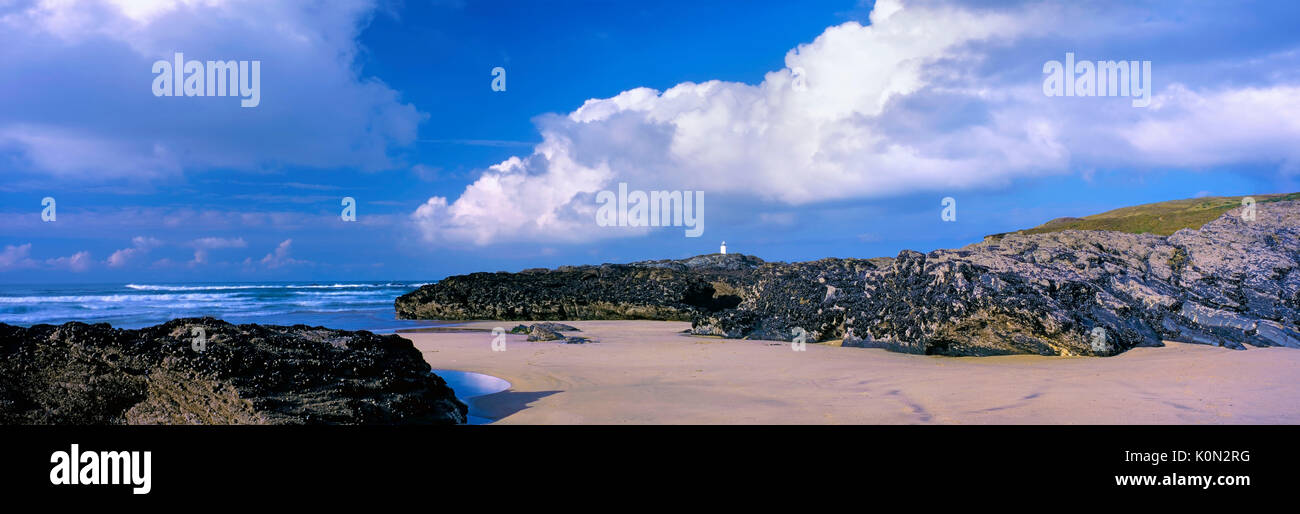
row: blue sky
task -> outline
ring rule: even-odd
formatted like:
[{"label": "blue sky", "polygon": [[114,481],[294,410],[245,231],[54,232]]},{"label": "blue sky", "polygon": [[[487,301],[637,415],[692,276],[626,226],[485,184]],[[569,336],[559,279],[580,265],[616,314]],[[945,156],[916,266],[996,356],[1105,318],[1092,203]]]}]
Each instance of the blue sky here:
[{"label": "blue sky", "polygon": [[[716,251],[718,245],[771,260],[891,256],[902,250],[963,246],[993,234],[1126,205],[1188,197],[1295,191],[1300,164],[1300,36],[1291,25],[1300,10],[1294,2],[1096,2],[1081,6],[1062,2],[653,2],[340,1],[328,2],[187,1],[183,2],[7,3],[0,11],[0,185],[0,283],[81,282],[433,279],[459,273],[681,257]],[[615,189],[620,181],[635,189],[705,191],[705,234],[687,239],[679,226],[641,230],[597,226],[592,215],[594,192]],[[179,51],[194,59],[261,60],[261,104],[247,109],[231,98],[153,96],[150,65]],[[1063,59],[1066,51],[1088,60],[1150,60],[1153,106],[1135,109],[1125,97],[1048,97],[1041,92],[1043,62]],[[358,200],[357,222],[340,221],[342,197]],[[958,200],[957,222],[939,219],[944,196]],[[57,220],[41,221],[43,197],[57,200]],[[506,69],[506,91],[492,91],[492,68]],[[807,87],[794,89],[794,69],[800,70]]]}]

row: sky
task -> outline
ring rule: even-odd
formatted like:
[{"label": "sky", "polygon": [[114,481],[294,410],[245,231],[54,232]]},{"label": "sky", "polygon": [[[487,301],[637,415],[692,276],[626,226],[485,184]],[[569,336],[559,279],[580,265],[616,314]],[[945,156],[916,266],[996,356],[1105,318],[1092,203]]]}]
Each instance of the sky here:
[{"label": "sky", "polygon": [[[522,1],[0,0],[0,283],[90,283],[300,280],[436,280],[451,274],[682,257],[715,252],[724,240],[730,252],[783,261],[882,256],[963,246],[993,234],[1135,204],[1191,197],[1300,191],[1300,7],[1296,2],[1125,1],[1107,2],[980,1]],[[260,71],[258,105],[244,108],[235,96],[157,96],[155,64],[180,54],[197,61],[257,61]],[[1044,66],[1070,53],[1079,61],[1149,61],[1149,106],[1135,107],[1131,97],[1046,94]],[[609,226],[598,221],[601,191],[617,192],[620,183],[632,191],[703,192],[702,235],[687,238],[685,227]],[[343,198],[355,199],[355,221],[343,220]],[[944,198],[955,200],[955,219],[944,221]]]}]

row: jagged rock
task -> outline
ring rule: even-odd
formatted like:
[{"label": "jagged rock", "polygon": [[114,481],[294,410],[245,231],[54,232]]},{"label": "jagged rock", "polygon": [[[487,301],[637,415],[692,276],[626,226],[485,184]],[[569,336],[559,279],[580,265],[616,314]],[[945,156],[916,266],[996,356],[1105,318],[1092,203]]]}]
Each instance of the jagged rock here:
[{"label": "jagged rock", "polygon": [[527,341],[551,341],[564,339],[564,336],[552,329],[539,324],[537,325],[533,325],[527,338]]},{"label": "jagged rock", "polygon": [[1197,230],[1182,230],[1169,237],[1097,231],[1069,231],[1032,235],[1014,234],[955,250],[938,250],[927,255],[905,250],[891,261],[860,262],[846,258],[759,269],[752,289],[735,311],[701,317],[693,324],[697,333],[790,340],[792,327],[802,327],[813,341],[843,338],[846,346],[880,347],[904,352],[958,355],[1025,353],[1068,355],[1112,355],[1136,346],[1161,344],[1161,339],[1243,348],[1247,345],[1297,347],[1297,301],[1300,279],[1296,274],[1300,203],[1280,202],[1260,208],[1256,221],[1246,222],[1233,210]]},{"label": "jagged rock", "polygon": [[[0,424],[346,424],[465,423],[467,410],[441,378],[431,373],[431,368],[411,342],[396,335],[379,335],[304,326],[234,325],[211,318],[180,319],[138,330],[115,329],[106,324],[68,323],[60,326],[38,325],[28,328],[0,324]],[[198,330],[202,331],[207,345],[201,353],[192,347]]]},{"label": "jagged rock", "polygon": [[679,261],[575,267],[515,274],[478,274],[450,278],[398,299],[398,311],[408,316],[453,319],[495,318],[578,319],[691,319],[694,333],[736,338],[820,341],[842,339],[845,346],[879,347],[902,352],[949,355],[1045,354],[1050,355],[1113,355],[1137,346],[1160,346],[1163,339],[1243,349],[1247,346],[1300,346],[1300,201],[1258,204],[1256,220],[1244,221],[1236,208],[1196,230],[1182,229],[1170,236],[1077,230],[1032,234],[1010,233],[959,249],[922,253],[906,250],[894,258],[830,259],[800,263],[766,263],[743,255],[705,256]]}]

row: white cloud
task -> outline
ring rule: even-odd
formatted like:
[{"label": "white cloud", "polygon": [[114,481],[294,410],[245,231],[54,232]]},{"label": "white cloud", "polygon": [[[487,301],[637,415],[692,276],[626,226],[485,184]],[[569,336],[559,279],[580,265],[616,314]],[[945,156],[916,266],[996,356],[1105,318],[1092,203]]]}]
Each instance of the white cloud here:
[{"label": "white cloud", "polygon": [[[1140,5],[1101,11],[1093,6],[1030,2],[991,6],[961,6],[939,1],[877,1],[869,27],[852,22],[833,27],[785,55],[785,68],[767,74],[759,85],[718,81],[681,83],[662,92],[646,88],[628,90],[610,98],[589,100],[568,115],[540,116],[538,124],[543,140],[529,156],[513,157],[485,171],[456,198],[432,197],[410,216],[428,242],[485,244],[516,240],[572,242],[630,235],[629,231],[597,227],[593,220],[594,193],[624,182],[640,190],[703,190],[712,198],[731,196],[796,206],[833,200],[877,198],[919,192],[944,192],[1001,185],[1022,177],[1118,166],[1195,165],[1294,161],[1300,100],[1294,84],[1232,84],[1240,75],[1207,83],[1207,66],[1194,53],[1176,52],[1191,64],[1156,59],[1153,106],[1133,109],[1129,98],[1050,98],[1042,94],[1042,63],[1077,50],[1083,58],[1142,59],[1102,45],[1190,36],[1177,30],[1201,30],[1204,19],[1217,20],[1214,11],[1188,23],[1172,23],[1163,17],[1188,15],[1178,10]],[[1265,57],[1249,63],[1258,76],[1276,76]],[[797,69],[807,88],[793,87]]]},{"label": "white cloud", "polygon": [[21,245],[6,245],[0,253],[0,271],[4,271],[40,268],[42,263],[47,268],[77,272],[88,271],[93,263],[90,252],[82,251],[69,256],[46,259],[39,263],[29,257],[32,245],[29,243]]},{"label": "white cloud", "polygon": [[[976,155],[939,156],[893,142],[874,123],[894,98],[912,94],[927,84],[923,70],[960,45],[997,35],[1013,37],[1036,25],[1001,12],[970,12],[952,9],[905,10],[896,2],[881,2],[873,16],[876,25],[863,26],[853,22],[830,28],[815,40],[786,54],[787,68],[768,74],[760,85],[725,82],[683,83],[662,92],[640,87],[606,99],[591,99],[566,117],[550,116],[541,121],[543,140],[528,159],[513,158],[489,169],[454,202],[435,196],[412,215],[428,240],[467,241],[479,244],[517,238],[579,241],[628,233],[593,227],[591,195],[617,181],[627,181],[632,189],[702,190],[708,193],[740,193],[797,205],[828,199],[883,195],[922,185],[965,185],[1024,170],[984,167],[989,158],[1006,158],[995,150]],[[1044,159],[1059,161],[1058,149],[1036,150],[1025,145],[1004,145],[1006,150],[1035,153]],[[802,70],[807,80],[806,89],[792,87],[794,70]]]},{"label": "white cloud", "polygon": [[209,249],[226,248],[239,248],[246,247],[246,242],[241,238],[232,238],[206,237],[193,240],[190,244],[197,248]]},{"label": "white cloud", "polygon": [[124,266],[136,257],[144,256],[153,249],[162,245],[161,241],[151,237],[138,236],[132,239],[132,247],[118,250],[111,254],[106,262],[108,266],[116,268]]},{"label": "white cloud", "polygon": [[57,269],[64,269],[74,272],[84,272],[89,269],[93,261],[89,252],[83,251],[70,256],[64,257],[54,258],[46,260],[46,264]]},{"label": "white cloud", "polygon": [[0,271],[4,271],[31,268],[36,266],[36,262],[29,257],[32,244],[29,243],[21,245],[6,245],[4,249],[0,254]]},{"label": "white cloud", "polygon": [[1187,166],[1209,166],[1240,162],[1283,161],[1291,167],[1300,164],[1300,85],[1263,88],[1242,88],[1198,93],[1178,84],[1160,96],[1150,115],[1134,124],[1125,134],[1128,141],[1148,161],[1164,165]]},{"label": "white cloud", "polygon": [[[0,152],[18,155],[29,172],[81,179],[164,176],[193,168],[223,167],[249,169],[286,165],[379,169],[392,167],[391,151],[415,140],[417,125],[426,117],[379,80],[357,74],[358,36],[375,11],[375,0],[265,2],[260,0],[111,0],[33,0],[0,9],[0,75],[15,79],[0,83],[0,95],[17,101],[0,103]],[[153,61],[172,58],[179,51],[189,60],[261,60],[261,106],[242,109],[234,98],[154,97],[151,90]]]},{"label": "white cloud", "polygon": [[[272,269],[294,265],[306,264],[307,261],[295,259],[290,256],[292,243],[292,239],[286,239],[279,244],[273,251],[265,256],[259,261],[262,266],[268,269]],[[252,263],[251,259],[245,259],[245,266],[249,267]]]},{"label": "white cloud", "polygon": [[561,241],[578,241],[586,239],[591,228],[589,221],[596,210],[590,205],[571,205],[580,212],[569,212],[565,210],[574,196],[584,191],[593,191],[612,176],[607,166],[589,168],[572,161],[566,153],[568,148],[560,144],[549,147],[544,142],[536,154],[526,160],[514,158],[489,168],[453,205],[448,205],[445,198],[435,196],[418,208],[412,216],[425,237],[430,240],[467,241],[483,244],[533,231],[540,237]]}]

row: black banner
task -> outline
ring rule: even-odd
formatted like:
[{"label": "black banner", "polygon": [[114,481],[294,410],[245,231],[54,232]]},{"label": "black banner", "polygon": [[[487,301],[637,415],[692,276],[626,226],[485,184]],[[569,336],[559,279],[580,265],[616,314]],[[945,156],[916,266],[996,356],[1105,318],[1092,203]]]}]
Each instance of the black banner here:
[{"label": "black banner", "polygon": [[814,487],[822,494],[874,493],[927,495],[936,492],[1090,499],[1129,498],[1192,500],[1280,495],[1294,486],[1297,426],[1093,426],[609,427],[519,427],[515,426],[443,427],[179,427],[58,427],[0,427],[0,450],[5,456],[0,482],[6,498],[91,499],[127,504],[218,495],[225,499],[270,495],[313,503],[343,498],[406,497],[416,501],[437,491],[493,495],[504,491],[541,498],[553,496],[557,487],[599,487],[603,492],[640,495],[729,494],[717,486],[760,487],[764,494],[797,497]]}]

